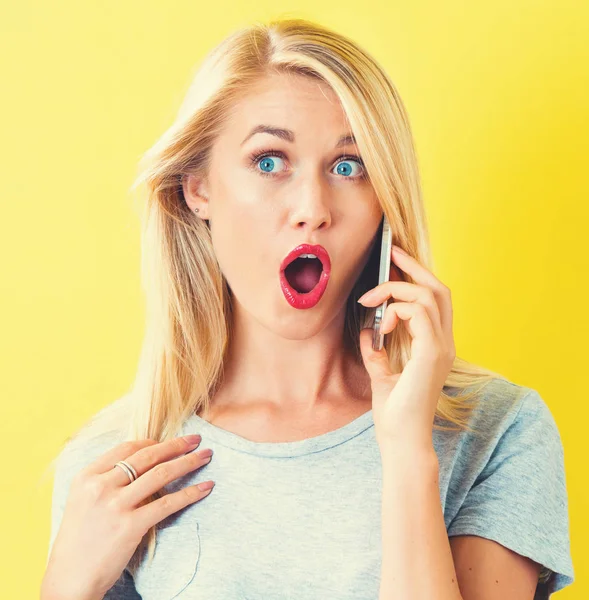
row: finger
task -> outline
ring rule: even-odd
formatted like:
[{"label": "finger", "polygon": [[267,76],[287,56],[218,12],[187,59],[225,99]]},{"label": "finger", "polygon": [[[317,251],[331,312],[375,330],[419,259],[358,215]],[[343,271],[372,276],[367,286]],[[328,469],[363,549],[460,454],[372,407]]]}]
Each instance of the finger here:
[{"label": "finger", "polygon": [[445,336],[452,336],[453,319],[453,315],[451,295],[449,288],[440,281],[432,272],[422,265],[412,255],[400,253],[398,246],[393,245],[392,252],[392,258],[396,265],[404,272],[410,275],[415,283],[426,286],[431,289],[437,302],[439,309],[441,326],[444,332]]},{"label": "finger", "polygon": [[394,282],[390,281],[379,285],[371,290],[369,296],[361,301],[363,305],[372,306],[377,306],[386,300],[390,297],[408,302],[416,302],[421,304],[426,307],[430,319],[436,332],[440,339],[445,339],[445,334],[442,327],[438,303],[431,289],[423,286],[408,282]]},{"label": "finger", "polygon": [[[159,443],[151,439],[145,439],[141,440],[126,441],[119,444],[101,455],[81,470],[89,474],[102,474],[108,472],[112,469],[116,462],[126,459],[141,449]],[[115,470],[120,472],[120,469]]]},{"label": "finger", "polygon": [[425,267],[416,259],[410,255],[400,251],[399,247],[393,245],[391,256],[394,263],[403,272],[409,274],[416,283],[430,287],[433,289],[437,288],[443,284],[432,272]]},{"label": "finger", "polygon": [[[203,498],[211,492],[212,486],[206,485],[215,483],[211,481],[206,481],[198,484],[187,486],[175,492],[167,494],[136,509],[135,513],[142,527],[146,531],[150,527],[172,514],[180,510],[186,506]],[[202,487],[209,487],[203,491]]]},{"label": "finger", "polygon": [[365,367],[371,380],[373,392],[375,391],[374,386],[375,382],[388,380],[392,374],[387,353],[385,347],[380,350],[374,350],[372,344],[373,328],[365,328],[360,331],[360,347]]},{"label": "finger", "polygon": [[210,462],[213,452],[209,449],[205,451],[192,452],[172,460],[157,464],[152,468],[146,471],[134,481],[120,489],[120,496],[123,506],[134,507],[138,505],[149,496],[161,490],[168,484],[181,477]]},{"label": "finger", "polygon": [[[183,437],[177,437],[166,441],[149,445],[139,449],[134,453],[123,459],[135,469],[138,478],[151,469],[160,463],[166,462],[196,448],[200,442],[196,444],[191,444]],[[103,475],[108,478],[108,482],[117,486],[127,486],[129,483],[129,478],[122,468],[113,468]]]},{"label": "finger", "polygon": [[422,357],[428,357],[438,353],[440,345],[440,340],[438,340],[432,323],[424,306],[417,303],[402,303],[394,303],[390,305],[392,311],[396,313],[397,318],[405,322],[408,330],[412,338],[411,349],[411,358]]},{"label": "finger", "polygon": [[386,334],[391,332],[395,328],[399,321],[397,314],[394,309],[394,304],[390,304],[386,307],[385,312],[381,326],[381,333]]},{"label": "finger", "polygon": [[391,266],[390,270],[389,279],[391,281],[404,281],[403,274],[403,273],[399,267],[392,261],[391,262]]}]

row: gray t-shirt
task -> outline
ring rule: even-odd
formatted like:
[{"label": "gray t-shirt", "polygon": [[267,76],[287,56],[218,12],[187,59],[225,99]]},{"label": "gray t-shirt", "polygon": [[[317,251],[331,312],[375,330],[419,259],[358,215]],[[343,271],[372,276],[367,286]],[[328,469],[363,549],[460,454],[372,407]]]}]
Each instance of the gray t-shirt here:
[{"label": "gray t-shirt", "polygon": [[[342,427],[318,436],[294,442],[262,443],[248,440],[191,415],[179,434],[200,433],[203,439],[198,449],[213,448],[214,454],[210,464],[167,485],[166,492],[211,479],[217,483],[209,495],[160,522],[155,557],[149,567],[145,558],[133,580],[127,569],[104,598],[156,600],[250,600],[291,599],[375,600],[378,596],[381,562],[381,493],[382,467],[371,410]],[[448,535],[472,534],[490,539],[543,565],[535,599],[543,599],[573,582],[574,574],[570,551],[568,504],[561,437],[548,406],[535,390],[496,378],[485,390],[470,425],[479,433],[434,431],[433,439],[440,466],[440,498]],[[50,550],[60,523],[71,479],[78,470],[122,440],[102,438],[79,447],[71,442],[55,473]]]}]

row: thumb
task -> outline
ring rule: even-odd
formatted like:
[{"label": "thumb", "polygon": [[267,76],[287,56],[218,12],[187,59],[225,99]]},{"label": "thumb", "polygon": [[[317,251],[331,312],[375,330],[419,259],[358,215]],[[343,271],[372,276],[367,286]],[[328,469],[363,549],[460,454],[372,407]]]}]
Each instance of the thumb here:
[{"label": "thumb", "polygon": [[369,375],[374,387],[374,383],[379,382],[390,382],[390,377],[392,373],[389,363],[389,359],[385,347],[380,350],[374,350],[372,347],[373,328],[365,328],[360,331],[360,349],[364,365]]}]

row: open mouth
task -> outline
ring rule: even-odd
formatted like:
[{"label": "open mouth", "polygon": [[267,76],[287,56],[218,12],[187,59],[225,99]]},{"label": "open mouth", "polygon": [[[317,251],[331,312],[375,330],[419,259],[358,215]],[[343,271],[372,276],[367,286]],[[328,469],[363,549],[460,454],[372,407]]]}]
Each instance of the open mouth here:
[{"label": "open mouth", "polygon": [[308,293],[319,283],[323,267],[322,262],[317,258],[313,258],[299,257],[289,264],[285,269],[284,274],[290,286],[299,293]]},{"label": "open mouth", "polygon": [[299,309],[306,309],[314,307],[320,300],[325,292],[331,273],[331,262],[327,250],[318,244],[313,245],[304,243],[293,249],[282,261],[279,272],[280,286],[286,300],[293,307]]}]

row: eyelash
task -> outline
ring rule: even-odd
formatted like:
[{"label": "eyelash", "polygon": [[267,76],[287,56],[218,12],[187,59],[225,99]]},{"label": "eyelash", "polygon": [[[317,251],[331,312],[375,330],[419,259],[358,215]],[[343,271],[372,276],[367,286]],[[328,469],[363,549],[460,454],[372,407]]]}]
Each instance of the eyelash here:
[{"label": "eyelash", "polygon": [[[264,177],[276,177],[278,173],[269,173],[261,171],[255,168],[260,160],[267,157],[275,156],[286,160],[286,156],[283,152],[274,150],[264,150],[250,154],[249,158],[250,162],[250,168],[254,170]],[[336,164],[346,160],[352,160],[358,162],[362,169],[362,174],[354,177],[341,176],[353,182],[358,182],[359,180],[366,179],[366,173],[364,164],[361,158],[355,155],[343,155],[337,158]]]}]

